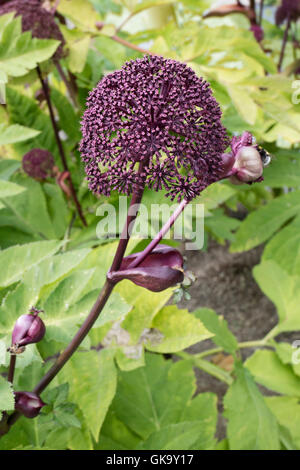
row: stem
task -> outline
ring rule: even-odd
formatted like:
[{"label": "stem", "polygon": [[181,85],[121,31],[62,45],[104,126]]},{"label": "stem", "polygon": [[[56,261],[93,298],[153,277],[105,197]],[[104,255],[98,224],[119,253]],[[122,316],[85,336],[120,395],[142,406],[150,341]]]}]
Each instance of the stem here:
[{"label": "stem", "polygon": [[280,57],[278,65],[278,72],[281,72],[282,64],[284,57],[285,50],[287,42],[288,37],[288,33],[291,23],[290,17],[290,13],[289,12],[285,31],[284,34],[281,50]]},{"label": "stem", "polygon": [[69,172],[69,177],[68,177],[71,194],[78,212],[80,218],[84,226],[87,226],[87,223],[82,211],[82,209],[77,197],[73,184],[66,159],[62,143],[59,134],[58,128],[56,123],[48,86],[44,80],[43,80],[41,71],[39,66],[37,66],[37,73],[39,77],[45,96],[49,112],[52,125],[60,155],[62,163],[64,170]]},{"label": "stem", "polygon": [[94,324],[106,303],[113,289],[114,285],[110,282],[106,281],[97,299],[88,316],[74,337],[64,351],[60,355],[54,364],[50,369],[44,376],[37,385],[34,389],[33,392],[39,395],[47,386],[53,379],[72,355],[77,349],[90,330]]},{"label": "stem", "polygon": [[[88,316],[74,337],[64,351],[62,352],[53,365],[36,386],[33,391],[35,393],[39,395],[45,389],[66,363],[77,349],[87,335],[97,319],[110,296],[115,285],[107,280],[106,281],[97,299]],[[136,209],[134,214],[130,215],[130,208],[137,204],[139,205],[141,201],[143,193],[142,188],[134,193],[131,201],[126,222],[122,234],[127,238],[121,238],[110,270],[111,270],[114,265],[118,270],[123,259],[130,236],[129,231],[129,225],[136,219],[137,213]],[[6,424],[6,428],[1,433],[4,434],[9,431],[10,427],[16,422],[21,415],[19,412],[16,411],[9,416]],[[139,172],[141,173],[143,170],[144,163],[140,163]]]},{"label": "stem", "polygon": [[115,35],[109,37],[111,38],[111,39],[123,45],[124,46],[139,52],[143,54],[153,55],[157,55],[150,51],[139,47]]},{"label": "stem", "polygon": [[77,96],[73,87],[73,83],[67,79],[67,78],[61,65],[59,61],[54,59],[54,63],[60,76],[66,87],[69,93],[71,99],[75,107],[78,108]]},{"label": "stem", "polygon": [[16,360],[16,356],[15,354],[11,354],[10,357],[10,362],[8,376],[8,380],[12,385],[13,383],[15,368]]},{"label": "stem", "polygon": [[135,259],[128,267],[127,269],[133,268],[138,266],[153,250],[173,225],[178,217],[184,209],[188,203],[188,201],[184,199],[179,205],[170,218],[162,228],[156,236],[149,244],[144,251],[139,254]]},{"label": "stem", "polygon": [[[238,348],[240,349],[254,347],[262,347],[269,346],[265,340],[264,338],[263,340],[259,340],[249,341],[238,343]],[[195,354],[195,357],[199,359],[212,355],[219,353],[225,350],[221,347],[216,347],[218,348],[213,348],[202,352],[197,354]]]},{"label": "stem", "polygon": [[261,0],[260,2],[259,15],[258,24],[260,25],[262,24],[262,20],[264,7],[264,0]]},{"label": "stem", "polygon": [[175,355],[185,360],[189,360],[193,362],[196,367],[224,382],[228,385],[232,384],[233,380],[229,373],[217,366],[213,364],[208,361],[202,360],[195,356],[191,354],[183,352],[176,352]]},{"label": "stem", "polygon": [[117,27],[116,32],[118,33],[125,25],[135,14],[136,13],[131,13],[130,15],[126,17],[122,23]]}]

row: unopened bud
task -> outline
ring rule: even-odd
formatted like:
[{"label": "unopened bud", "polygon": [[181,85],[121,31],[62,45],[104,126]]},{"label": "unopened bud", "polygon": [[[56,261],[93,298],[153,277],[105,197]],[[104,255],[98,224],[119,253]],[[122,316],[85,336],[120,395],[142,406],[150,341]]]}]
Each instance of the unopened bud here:
[{"label": "unopened bud", "polygon": [[130,265],[140,253],[136,253],[132,255],[128,256],[123,259],[121,267],[119,271],[109,272],[107,275],[108,280],[114,283],[120,282],[122,280],[127,279],[139,286],[154,292],[159,292],[183,282],[184,276],[182,267],[183,265],[183,259],[181,254],[174,248],[164,245],[159,245],[136,267],[130,269]]},{"label": "unopened bud", "polygon": [[236,184],[252,182],[258,180],[262,176],[263,172],[263,163],[260,154],[257,149],[251,146],[243,147],[238,151],[231,173],[233,174],[230,177],[231,182]]},{"label": "unopened bud", "polygon": [[23,414],[26,418],[32,418],[36,417],[39,413],[42,407],[46,405],[39,396],[32,392],[18,391],[20,392],[15,392],[15,409]]},{"label": "unopened bud", "polygon": [[44,323],[39,316],[40,311],[33,307],[31,310],[32,314],[25,314],[19,317],[15,324],[12,335],[12,345],[17,347],[39,342],[44,337],[46,329]]}]

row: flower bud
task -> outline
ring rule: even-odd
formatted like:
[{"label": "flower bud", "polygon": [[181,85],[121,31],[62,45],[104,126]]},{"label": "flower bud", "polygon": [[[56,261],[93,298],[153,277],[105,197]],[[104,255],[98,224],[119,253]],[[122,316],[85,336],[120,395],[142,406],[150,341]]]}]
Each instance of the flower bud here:
[{"label": "flower bud", "polygon": [[26,418],[32,418],[36,417],[39,413],[42,407],[46,405],[39,396],[31,392],[27,392],[21,391],[19,392],[15,392],[15,409],[23,414]]},{"label": "flower bud", "polygon": [[184,280],[183,268],[183,259],[181,254],[173,248],[165,245],[159,245],[141,262],[139,266],[132,268],[128,267],[136,258],[141,253],[134,253],[134,254],[124,258],[119,271],[109,272],[107,275],[108,280],[116,283],[124,279],[130,280],[137,285],[154,292],[159,292],[176,285]]},{"label": "flower bud", "polygon": [[46,329],[43,321],[39,318],[38,314],[41,312],[33,307],[31,310],[32,314],[25,314],[19,317],[15,324],[12,335],[12,345],[22,346],[26,346],[27,344],[36,343],[40,341],[44,336]]},{"label": "flower bud", "polygon": [[263,171],[263,163],[260,154],[257,149],[252,146],[248,146],[246,147],[242,147],[238,152],[233,166],[231,172],[230,181],[237,184],[253,182],[257,180],[262,177]]}]

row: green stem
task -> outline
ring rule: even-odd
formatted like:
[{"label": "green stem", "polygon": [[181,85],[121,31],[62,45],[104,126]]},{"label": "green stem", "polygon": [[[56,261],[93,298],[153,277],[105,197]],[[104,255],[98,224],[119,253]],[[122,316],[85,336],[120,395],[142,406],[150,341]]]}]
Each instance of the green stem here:
[{"label": "green stem", "polygon": [[208,361],[207,361],[200,359],[195,355],[183,352],[175,352],[176,356],[183,358],[181,359],[192,361],[196,367],[213,376],[220,380],[228,385],[232,384],[233,380],[229,373]]}]

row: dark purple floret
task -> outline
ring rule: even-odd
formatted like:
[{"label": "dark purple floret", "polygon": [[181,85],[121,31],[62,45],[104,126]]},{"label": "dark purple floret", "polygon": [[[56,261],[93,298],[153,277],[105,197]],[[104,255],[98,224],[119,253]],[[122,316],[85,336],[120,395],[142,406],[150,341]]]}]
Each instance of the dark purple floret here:
[{"label": "dark purple floret", "polygon": [[[82,158],[85,163],[89,188],[96,194],[109,195],[113,189],[129,195],[133,190],[141,188],[145,185],[156,190],[165,189],[171,198],[191,199],[198,195],[205,187],[218,179],[219,168],[221,164],[221,155],[229,144],[225,129],[221,123],[221,110],[213,95],[208,83],[185,64],[158,56],[144,56],[146,57],[128,62],[121,69],[110,74],[103,78],[89,95],[87,106],[82,122],[83,137],[80,146]],[[138,172],[140,164],[143,170]]]},{"label": "dark purple floret", "polygon": [[256,24],[252,24],[250,28],[250,29],[253,33],[254,36],[257,41],[257,42],[261,42],[263,40],[264,36],[264,32],[262,27],[261,26]]},{"label": "dark purple floret", "polygon": [[65,44],[64,38],[58,26],[55,21],[53,14],[48,11],[40,4],[39,0],[12,0],[0,6],[0,16],[11,12],[15,11],[15,16],[22,16],[22,31],[32,31],[32,36],[41,39],[54,39],[62,42],[61,43],[53,56],[57,59],[60,59],[63,55],[63,47]]},{"label": "dark purple floret", "polygon": [[23,156],[22,163],[23,170],[31,177],[37,179],[45,179],[48,177],[52,176],[52,172],[54,164],[54,159],[52,155],[49,151],[37,148],[30,151]]},{"label": "dark purple floret", "polygon": [[281,5],[277,8],[275,15],[276,25],[280,25],[285,22],[288,18],[292,21],[297,21],[300,17],[300,0],[282,0],[282,1]]}]

